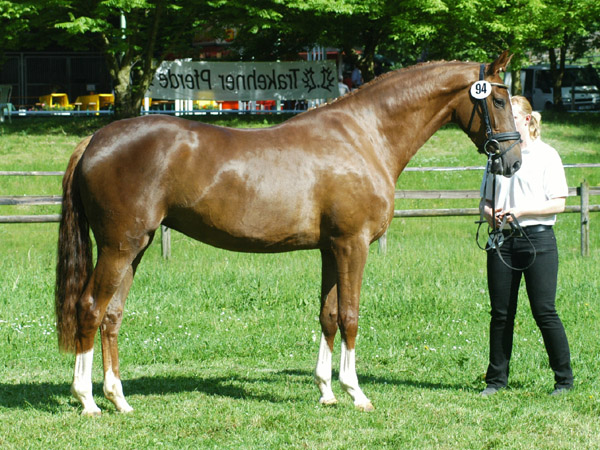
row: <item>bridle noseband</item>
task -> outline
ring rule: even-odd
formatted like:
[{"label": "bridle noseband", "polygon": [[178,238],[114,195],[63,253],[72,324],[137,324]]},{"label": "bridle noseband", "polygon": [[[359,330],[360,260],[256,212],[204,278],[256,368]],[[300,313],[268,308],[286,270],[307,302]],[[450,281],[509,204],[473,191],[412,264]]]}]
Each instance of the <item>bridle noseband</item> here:
[{"label": "bridle noseband", "polygon": [[[483,98],[474,98],[474,105],[467,130],[470,131],[478,107],[482,108],[482,114],[486,129],[486,140],[481,149],[483,153],[487,154],[490,159],[494,160],[500,158],[521,141],[521,137],[519,131],[498,133],[494,134],[491,125],[489,111],[487,105],[487,97]],[[504,150],[500,150],[499,143],[501,142],[514,140],[515,142]],[[483,81],[485,73],[485,64],[480,65],[479,81]],[[488,83],[493,86],[509,90],[507,85],[499,83]],[[487,148],[491,143],[496,143],[496,149],[492,151]]]}]

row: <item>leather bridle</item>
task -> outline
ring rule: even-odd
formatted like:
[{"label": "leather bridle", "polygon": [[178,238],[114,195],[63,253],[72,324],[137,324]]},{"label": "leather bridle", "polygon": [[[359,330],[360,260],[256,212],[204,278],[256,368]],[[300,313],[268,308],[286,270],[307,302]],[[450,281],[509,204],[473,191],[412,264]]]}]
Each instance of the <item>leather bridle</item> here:
[{"label": "leather bridle", "polygon": [[[519,131],[510,132],[494,133],[492,129],[489,112],[487,104],[487,97],[479,99],[474,98],[474,105],[467,129],[470,132],[472,123],[478,108],[481,108],[486,130],[485,132],[486,140],[480,150],[493,160],[500,158],[512,149],[516,145],[520,143],[521,137]],[[500,149],[499,142],[515,140],[515,142],[503,150]],[[479,76],[480,81],[484,81],[485,69],[485,64],[481,64]],[[509,90],[507,85],[499,83],[490,83],[491,86],[498,87]],[[487,148],[491,143],[496,144],[495,149],[491,150]]]}]

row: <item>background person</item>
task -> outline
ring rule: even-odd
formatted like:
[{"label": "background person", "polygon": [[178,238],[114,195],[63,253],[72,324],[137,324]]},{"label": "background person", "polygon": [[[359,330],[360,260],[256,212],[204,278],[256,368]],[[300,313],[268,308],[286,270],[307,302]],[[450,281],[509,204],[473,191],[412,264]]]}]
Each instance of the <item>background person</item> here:
[{"label": "background person", "polygon": [[[552,395],[563,393],[572,387],[573,381],[568,340],[562,323],[556,311],[555,306],[558,266],[558,255],[553,226],[556,220],[556,214],[564,211],[568,188],[561,159],[555,149],[540,140],[540,115],[533,111],[525,96],[512,97],[512,105],[517,131],[521,133],[522,165],[519,171],[510,178],[497,176],[495,198],[496,227],[499,227],[505,217],[507,222],[503,231],[505,240],[498,250],[507,264],[515,268],[527,268],[523,270],[510,269],[501,260],[496,249],[487,249],[488,286],[491,305],[489,364],[485,378],[487,386],[481,395],[488,396],[507,386],[519,287],[523,274],[533,315],[542,334],[551,367],[555,375],[555,387]],[[485,198],[481,199],[480,207],[488,223],[493,227],[492,208],[492,174],[485,174],[482,186],[482,194],[485,188]],[[509,239],[510,223],[518,220],[524,234],[518,232]],[[532,244],[536,251],[535,260],[529,268],[533,258]]]},{"label": "background person", "polygon": [[359,88],[363,83],[363,79],[361,70],[357,67],[355,66],[353,70],[351,75],[352,87],[355,88]]},{"label": "background person", "polygon": [[340,97],[351,91],[350,90],[349,87],[344,83],[343,78],[341,75],[338,78],[338,83],[339,95]]}]

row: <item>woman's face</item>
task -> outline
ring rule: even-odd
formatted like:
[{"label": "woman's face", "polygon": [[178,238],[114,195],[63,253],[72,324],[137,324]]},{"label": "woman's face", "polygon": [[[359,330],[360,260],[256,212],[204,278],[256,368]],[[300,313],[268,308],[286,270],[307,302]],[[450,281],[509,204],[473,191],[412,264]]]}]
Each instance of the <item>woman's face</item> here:
[{"label": "woman's face", "polygon": [[524,142],[528,142],[530,140],[529,127],[529,123],[531,119],[531,115],[525,114],[522,110],[519,105],[513,104],[512,108],[517,131],[521,134],[521,138]]}]

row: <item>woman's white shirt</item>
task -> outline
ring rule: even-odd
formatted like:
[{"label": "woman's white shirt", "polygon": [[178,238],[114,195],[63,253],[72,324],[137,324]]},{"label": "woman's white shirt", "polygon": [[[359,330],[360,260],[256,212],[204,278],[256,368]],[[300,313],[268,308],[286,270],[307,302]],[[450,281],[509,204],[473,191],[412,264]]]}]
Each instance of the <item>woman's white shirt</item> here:
[{"label": "woman's white shirt", "polygon": [[[561,158],[555,149],[538,138],[522,150],[522,166],[510,179],[503,176],[496,176],[489,173],[484,174],[481,187],[481,195],[485,195],[487,200],[492,200],[493,177],[496,177],[495,210],[506,210],[512,208],[517,208],[526,210],[537,208],[542,203],[550,199],[568,196],[568,187]],[[525,216],[518,218],[520,226],[528,226],[540,224],[547,225],[553,225],[556,221],[556,215],[538,216]]]}]

